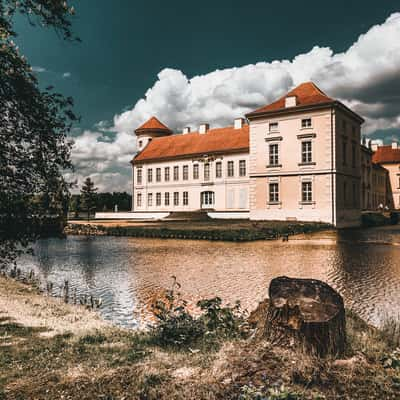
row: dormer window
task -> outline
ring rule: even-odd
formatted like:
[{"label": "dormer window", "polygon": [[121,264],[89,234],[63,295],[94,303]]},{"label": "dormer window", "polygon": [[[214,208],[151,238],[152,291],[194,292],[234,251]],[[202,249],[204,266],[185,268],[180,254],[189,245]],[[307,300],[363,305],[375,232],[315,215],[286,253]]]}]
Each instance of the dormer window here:
[{"label": "dormer window", "polygon": [[143,142],[141,139],[138,143],[140,149],[142,147],[143,143]]},{"label": "dormer window", "polygon": [[310,118],[305,118],[301,120],[301,128],[311,128],[312,126],[312,119]]},{"label": "dormer window", "polygon": [[274,132],[278,131],[279,126],[278,123],[279,122],[273,122],[269,123],[269,132]]}]

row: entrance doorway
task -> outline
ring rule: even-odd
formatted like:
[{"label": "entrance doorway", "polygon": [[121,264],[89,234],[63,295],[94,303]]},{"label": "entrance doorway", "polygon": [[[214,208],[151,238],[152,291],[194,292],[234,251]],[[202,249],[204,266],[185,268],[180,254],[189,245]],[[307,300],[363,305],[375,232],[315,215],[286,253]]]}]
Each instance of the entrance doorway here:
[{"label": "entrance doorway", "polygon": [[206,191],[201,193],[201,207],[202,209],[207,208],[213,208],[215,201],[215,196],[214,192],[210,191]]}]

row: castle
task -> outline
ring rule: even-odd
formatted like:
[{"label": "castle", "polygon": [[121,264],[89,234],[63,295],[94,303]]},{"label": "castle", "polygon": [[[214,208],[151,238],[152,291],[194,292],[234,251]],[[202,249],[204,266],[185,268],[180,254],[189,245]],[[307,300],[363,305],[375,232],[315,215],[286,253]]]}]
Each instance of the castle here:
[{"label": "castle", "polygon": [[133,213],[165,213],[203,210],[223,218],[248,218],[252,220],[281,220],[326,222],[338,227],[359,226],[362,210],[383,207],[400,207],[400,195],[388,189],[395,185],[400,192],[400,150],[395,145],[380,147],[375,151],[361,142],[361,127],[363,118],[339,101],[329,97],[310,81],[298,86],[276,101],[247,114],[244,118],[235,119],[232,126],[212,129],[205,122],[195,133],[186,127],[181,134],[175,134],[154,116],[136,130],[138,152],[132,161],[133,175]]}]

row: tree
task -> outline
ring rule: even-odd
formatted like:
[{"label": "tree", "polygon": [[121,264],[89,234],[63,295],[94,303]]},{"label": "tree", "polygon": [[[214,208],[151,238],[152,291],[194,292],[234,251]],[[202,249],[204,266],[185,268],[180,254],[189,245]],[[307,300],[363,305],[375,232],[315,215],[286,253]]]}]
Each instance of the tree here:
[{"label": "tree", "polygon": [[[77,119],[72,110],[73,100],[53,92],[51,87],[41,90],[29,64],[19,51],[13,40],[17,36],[12,27],[16,13],[25,15],[31,25],[54,28],[65,40],[75,40],[70,29],[71,24],[70,20],[73,10],[64,0],[0,0],[0,266],[4,266],[16,260],[17,255],[38,237],[38,226],[42,226],[44,221],[48,216],[48,210],[44,208],[44,203],[60,202],[54,208],[61,212],[65,209],[69,186],[63,177],[62,172],[72,167],[70,161],[70,144],[66,138],[72,125]],[[45,195],[45,202],[35,201],[35,197]]]},{"label": "tree", "polygon": [[82,187],[81,192],[81,209],[87,212],[88,220],[90,219],[90,214],[96,211],[96,206],[97,188],[94,187],[94,184],[92,180],[91,180],[89,176],[85,181]]}]

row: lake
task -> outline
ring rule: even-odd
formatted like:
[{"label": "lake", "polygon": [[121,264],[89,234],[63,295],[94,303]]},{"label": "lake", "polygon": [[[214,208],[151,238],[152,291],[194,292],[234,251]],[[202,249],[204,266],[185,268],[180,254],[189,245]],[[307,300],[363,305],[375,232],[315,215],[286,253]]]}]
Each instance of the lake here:
[{"label": "lake", "polygon": [[378,325],[386,318],[400,316],[400,225],[377,228],[322,232],[291,237],[288,242],[276,241],[263,241],[240,243],[117,237],[100,236],[96,237],[70,236],[65,239],[41,239],[35,246],[35,255],[22,257],[18,266],[25,272],[35,271],[44,286],[46,282],[53,282],[53,294],[60,294],[64,280],[68,280],[71,294],[76,291],[77,296],[90,295],[103,300],[99,311],[103,317],[118,325],[135,328],[142,325],[151,319],[149,304],[166,288],[171,288],[173,275],[181,285],[180,294],[193,305],[197,299],[219,296],[225,301],[232,303],[239,299],[245,309],[254,309],[260,300],[266,297],[270,280],[279,275],[321,279],[332,285],[345,298],[345,304],[373,324]]}]

